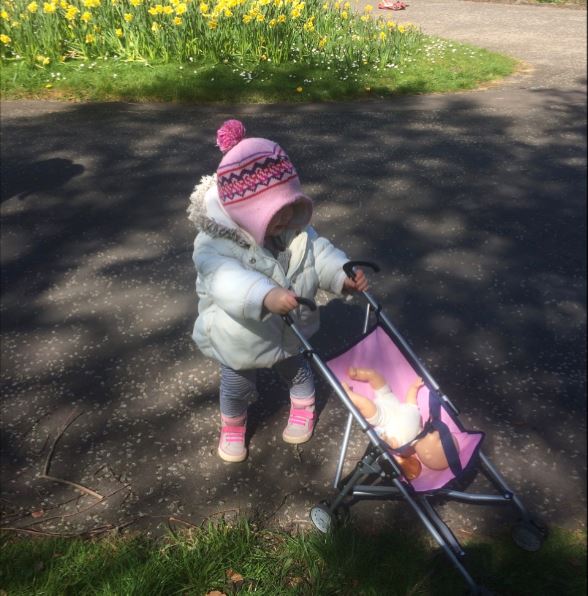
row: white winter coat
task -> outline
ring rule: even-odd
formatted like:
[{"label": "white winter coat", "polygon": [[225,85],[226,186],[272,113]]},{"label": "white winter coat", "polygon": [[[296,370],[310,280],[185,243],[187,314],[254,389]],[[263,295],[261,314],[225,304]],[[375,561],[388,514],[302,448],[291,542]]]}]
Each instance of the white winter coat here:
[{"label": "white winter coat", "polygon": [[[270,367],[279,361],[298,353],[299,341],[280,316],[269,313],[263,308],[263,301],[267,293],[275,287],[291,289],[298,296],[313,299],[319,288],[338,294],[342,291],[345,275],[341,267],[349,260],[345,254],[324,238],[319,237],[310,225],[303,230],[287,232],[286,240],[291,253],[289,271],[285,271],[269,251],[257,245],[250,235],[231,220],[222,207],[218,198],[215,176],[206,176],[196,187],[190,198],[189,216],[199,230],[194,243],[193,258],[197,272],[196,290],[199,298],[198,315],[194,326],[193,339],[204,354],[234,369],[246,369]],[[319,329],[319,311],[311,312],[307,307],[301,307],[290,313],[297,326],[308,338]]]}]

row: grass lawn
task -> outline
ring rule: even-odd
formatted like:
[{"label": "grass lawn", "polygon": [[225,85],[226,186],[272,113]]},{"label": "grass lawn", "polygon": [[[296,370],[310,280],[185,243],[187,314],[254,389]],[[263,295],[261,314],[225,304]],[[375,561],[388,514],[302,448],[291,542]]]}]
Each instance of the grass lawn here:
[{"label": "grass lawn", "polygon": [[[391,533],[367,536],[350,527],[344,527],[325,537],[315,531],[291,534],[282,531],[256,528],[254,524],[242,520],[232,524],[222,522],[156,539],[149,539],[141,535],[95,539],[25,538],[4,534],[0,544],[0,593],[11,595],[75,595],[86,594],[146,596],[180,594],[192,595],[250,593],[270,596],[289,595],[329,595],[344,594],[381,596],[456,595],[465,593],[464,582],[437,548],[432,548],[427,535]],[[586,593],[586,534],[553,529],[540,551],[533,553],[522,551],[513,544],[509,536],[499,536],[493,539],[473,538],[464,543],[468,554],[467,567],[477,581],[501,596],[580,595]]]},{"label": "grass lawn", "polygon": [[259,103],[349,100],[403,94],[450,92],[475,88],[484,83],[507,76],[515,70],[517,62],[511,58],[467,45],[429,37],[420,50],[404,57],[400,63],[391,65],[383,71],[354,71],[292,63],[277,65],[262,63],[248,69],[224,64],[198,66],[187,63],[149,64],[145,62],[128,62],[114,59],[87,61],[74,60],[47,66],[30,65],[22,61],[9,61],[2,64],[1,89],[3,99],[37,98],[88,101],[146,101]]}]

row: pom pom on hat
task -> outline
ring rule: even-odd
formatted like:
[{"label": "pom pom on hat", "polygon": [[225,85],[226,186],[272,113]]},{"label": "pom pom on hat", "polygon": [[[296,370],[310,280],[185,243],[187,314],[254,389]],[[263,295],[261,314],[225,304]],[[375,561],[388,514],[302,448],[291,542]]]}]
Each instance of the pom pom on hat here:
[{"label": "pom pom on hat", "polygon": [[235,119],[231,119],[224,122],[217,132],[217,145],[223,154],[227,152],[234,147],[244,138],[246,130],[243,124],[239,121]]}]

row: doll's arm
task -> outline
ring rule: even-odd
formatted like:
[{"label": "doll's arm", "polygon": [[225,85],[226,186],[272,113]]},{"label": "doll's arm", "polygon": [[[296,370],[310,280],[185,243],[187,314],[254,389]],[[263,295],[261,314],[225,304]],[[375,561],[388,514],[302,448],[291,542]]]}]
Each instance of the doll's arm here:
[{"label": "doll's arm", "polygon": [[376,405],[369,399],[353,391],[346,383],[342,383],[343,387],[353,403],[364,417],[364,418],[368,419],[373,417],[376,415],[377,411]]},{"label": "doll's arm", "polygon": [[405,401],[409,404],[418,405],[417,398],[418,392],[420,388],[425,385],[421,377],[417,377],[409,387],[407,391]]},{"label": "doll's arm", "polygon": [[365,368],[359,368],[351,367],[348,371],[349,377],[356,380],[365,381],[369,382],[370,386],[375,390],[382,388],[386,383],[385,378],[373,369]]}]

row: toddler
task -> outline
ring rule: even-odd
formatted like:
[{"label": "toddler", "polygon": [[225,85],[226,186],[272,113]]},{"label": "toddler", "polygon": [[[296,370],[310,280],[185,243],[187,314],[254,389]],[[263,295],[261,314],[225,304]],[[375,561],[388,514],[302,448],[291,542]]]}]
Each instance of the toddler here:
[{"label": "toddler", "polygon": [[218,454],[226,462],[242,462],[247,456],[245,437],[248,402],[256,393],[256,370],[275,366],[288,383],[291,403],[289,419],[282,435],[286,443],[299,444],[310,440],[315,420],[315,387],[309,363],[299,354],[299,341],[279,315],[290,314],[297,326],[308,338],[319,329],[318,311],[298,307],[296,296],[313,299],[319,288],[341,295],[345,291],[363,291],[367,289],[367,279],[359,269],[353,281],[341,270],[348,257],[309,226],[313,208],[312,200],[303,193],[296,170],[287,155],[277,143],[261,138],[245,138],[245,130],[241,122],[229,119],[217,132],[217,144],[224,154],[215,175],[203,178],[190,197],[189,216],[199,231],[195,239],[193,258],[197,272],[198,316],[195,323],[193,338],[203,354],[218,361],[221,369],[220,392],[221,427]]}]

